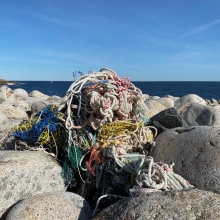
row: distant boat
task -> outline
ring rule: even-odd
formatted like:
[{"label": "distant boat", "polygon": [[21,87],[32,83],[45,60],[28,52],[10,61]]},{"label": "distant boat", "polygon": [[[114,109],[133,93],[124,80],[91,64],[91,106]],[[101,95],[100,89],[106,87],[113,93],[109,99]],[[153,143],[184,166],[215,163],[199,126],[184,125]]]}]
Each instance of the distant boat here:
[{"label": "distant boat", "polygon": [[53,81],[50,82],[53,83]]}]

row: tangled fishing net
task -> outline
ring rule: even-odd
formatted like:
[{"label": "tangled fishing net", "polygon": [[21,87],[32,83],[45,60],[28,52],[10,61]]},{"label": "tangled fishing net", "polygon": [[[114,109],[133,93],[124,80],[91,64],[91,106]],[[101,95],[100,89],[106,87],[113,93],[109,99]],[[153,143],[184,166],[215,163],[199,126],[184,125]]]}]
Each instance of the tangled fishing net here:
[{"label": "tangled fishing net", "polygon": [[[169,166],[162,163],[155,163],[152,157],[148,156],[149,149],[154,145],[154,140],[157,133],[156,128],[148,126],[147,109],[144,103],[144,98],[141,90],[135,87],[127,77],[120,79],[116,72],[107,68],[103,68],[98,72],[93,72],[83,75],[72,83],[59,107],[51,105],[46,107],[36,114],[31,121],[22,124],[15,128],[14,135],[18,144],[23,144],[27,148],[36,150],[41,149],[54,155],[63,161],[63,169],[61,174],[64,179],[66,186],[70,186],[75,192],[87,199],[94,208],[96,203],[101,203],[99,198],[103,198],[107,195],[116,195],[120,197],[145,193],[152,191],[191,188],[192,186],[184,179],[172,171],[173,164]],[[96,206],[95,211],[99,208]]]}]

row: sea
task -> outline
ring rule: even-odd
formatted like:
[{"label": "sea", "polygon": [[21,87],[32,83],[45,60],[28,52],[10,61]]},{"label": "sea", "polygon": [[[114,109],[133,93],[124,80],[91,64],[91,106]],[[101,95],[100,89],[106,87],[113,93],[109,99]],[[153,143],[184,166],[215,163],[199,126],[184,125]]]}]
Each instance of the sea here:
[{"label": "sea", "polygon": [[[220,101],[220,82],[216,82],[207,81],[209,82],[201,81],[145,81],[141,81],[135,82],[134,80],[133,84],[137,87],[142,90],[143,94],[147,94],[151,96],[156,96],[163,97],[167,95],[170,95],[178,97],[182,97],[188,94],[195,94],[205,99],[209,99],[209,100],[213,98]],[[25,90],[29,93],[34,90],[37,90],[41,92],[50,96],[54,95],[62,97],[65,96],[66,92],[70,86],[74,82],[70,81],[16,81],[19,83],[15,85],[8,85],[13,90],[17,88],[21,88]]]}]

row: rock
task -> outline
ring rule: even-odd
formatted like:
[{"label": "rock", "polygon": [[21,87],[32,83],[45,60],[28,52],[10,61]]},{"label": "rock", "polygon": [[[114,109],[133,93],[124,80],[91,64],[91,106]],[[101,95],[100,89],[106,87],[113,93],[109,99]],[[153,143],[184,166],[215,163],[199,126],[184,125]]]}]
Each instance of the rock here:
[{"label": "rock", "polygon": [[189,126],[203,126],[201,125],[208,126],[219,126],[220,124],[220,111],[217,109],[206,105],[196,104],[192,104],[187,110],[185,113],[184,119]]},{"label": "rock", "polygon": [[184,115],[186,111],[188,108],[189,107],[193,104],[199,104],[206,105],[206,101],[200,97],[194,94],[191,94],[184,96],[176,101],[175,100],[174,106],[184,119]]},{"label": "rock", "polygon": [[9,119],[28,119],[28,116],[26,112],[22,109],[18,107],[11,106],[10,104],[0,104],[0,112],[4,113],[7,117]]},{"label": "rock", "polygon": [[32,103],[31,108],[31,113],[34,114],[38,112],[43,108],[46,107],[47,104],[43,102],[40,101]]},{"label": "rock", "polygon": [[18,88],[14,90],[13,89],[13,93],[15,97],[21,97],[25,99],[28,98],[28,94],[24,89]]},{"label": "rock", "polygon": [[211,99],[211,103],[215,105],[218,105],[218,101],[215,99]]},{"label": "rock", "polygon": [[69,192],[58,192],[56,193],[47,193],[38,195],[25,199],[18,203],[11,209],[6,218],[6,220],[13,220],[17,219],[22,220],[34,220],[52,219],[75,220],[87,220],[91,219],[91,209],[88,203],[80,196],[76,194]]},{"label": "rock", "polygon": [[46,100],[45,101],[49,106],[49,104],[53,104],[58,106],[62,101],[62,98],[58,96],[51,96]]},{"label": "rock", "polygon": [[9,87],[5,86],[1,86],[0,89],[0,100],[4,100],[2,101],[9,100],[14,100],[14,96],[13,92]]},{"label": "rock", "polygon": [[15,106],[13,107],[17,107],[25,111],[29,111],[30,109],[30,103],[27,102],[27,101],[20,99],[22,97],[19,97],[19,98],[13,101],[5,101],[0,104]]},{"label": "rock", "polygon": [[166,109],[167,108],[158,102],[153,100],[149,100],[149,99],[145,101],[145,103],[148,108],[147,114],[146,114],[148,118],[151,118],[153,116]]},{"label": "rock", "polygon": [[6,114],[1,112],[0,113],[0,125],[4,123],[8,120]]},{"label": "rock", "polygon": [[49,96],[42,93],[36,90],[35,90],[29,93],[30,98],[31,97],[38,98],[36,99],[46,100],[50,97]]},{"label": "rock", "polygon": [[168,98],[158,98],[160,99],[156,99],[156,101],[163,105],[167,108],[171,108],[174,107],[174,101],[172,99]]},{"label": "rock", "polygon": [[165,95],[166,98],[170,98],[171,99],[175,102],[176,100],[181,99],[179,97],[175,97],[171,95]]},{"label": "rock", "polygon": [[195,127],[181,128],[176,128],[165,131],[159,135],[156,139],[156,146],[152,147],[151,156],[153,156],[155,161],[162,161],[165,163],[170,164],[171,162],[175,162],[174,172],[180,175],[187,180],[193,185],[200,189],[208,190],[213,192],[220,193],[220,159],[219,161],[220,153],[220,127],[196,126]]},{"label": "rock", "polygon": [[168,129],[174,128],[177,127],[182,127],[187,126],[187,125],[183,118],[179,115],[175,108],[169,108],[157,114],[151,118],[150,119],[148,124],[149,126],[153,126],[157,128],[157,133],[159,134],[164,131]]},{"label": "rock", "polygon": [[147,99],[154,100],[161,98],[158,96],[151,96]]},{"label": "rock", "polygon": [[144,101],[148,99],[149,97],[149,95],[147,94],[143,94],[143,97]]},{"label": "rock", "polygon": [[9,120],[7,118],[6,122],[2,123],[0,123],[0,149],[15,149],[15,144],[13,134],[13,130],[12,128],[20,124],[22,120],[17,120],[15,119]]},{"label": "rock", "polygon": [[11,206],[20,200],[37,194],[49,192],[65,191],[64,182],[60,175],[61,171],[61,167],[51,156],[47,155],[43,152],[29,151],[6,151],[0,150],[0,164],[1,168],[0,173],[0,212],[0,216]]},{"label": "rock", "polygon": [[144,194],[140,196],[122,199],[100,212],[97,216],[96,216],[91,220],[131,220],[135,219],[140,220],[160,220],[164,219],[169,220],[183,220],[190,219],[188,220],[205,219],[220,219],[220,195],[210,192],[198,190],[194,189],[194,190],[169,191],[165,191],[160,193],[153,193],[146,195]]}]

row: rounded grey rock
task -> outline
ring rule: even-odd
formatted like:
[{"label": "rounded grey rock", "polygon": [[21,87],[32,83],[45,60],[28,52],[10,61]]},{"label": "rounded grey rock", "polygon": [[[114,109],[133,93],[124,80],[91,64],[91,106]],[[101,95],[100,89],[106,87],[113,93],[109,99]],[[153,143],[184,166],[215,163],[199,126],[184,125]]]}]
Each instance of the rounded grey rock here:
[{"label": "rounded grey rock", "polygon": [[198,219],[205,220],[205,219],[209,220],[220,219],[220,195],[210,192],[198,190],[194,189],[195,190],[168,191],[151,193],[147,195],[143,194],[137,197],[133,197],[122,199],[113,204],[102,211],[96,216],[92,220],[155,220],[194,220]]},{"label": "rounded grey rock", "polygon": [[53,193],[47,193],[34,196],[23,200],[18,203],[11,209],[6,218],[6,220],[13,220],[17,219],[22,220],[45,220],[52,219],[75,220],[87,220],[91,219],[91,209],[88,203],[80,196],[76,194],[69,192],[55,192]]},{"label": "rounded grey rock", "polygon": [[191,183],[191,184],[200,189],[212,191],[220,194],[220,134],[220,127],[204,126],[192,126],[194,127],[180,128],[174,128],[163,132],[155,139],[156,145],[152,149],[151,154],[154,158],[155,161],[162,161],[165,163],[169,164],[173,161],[175,163],[174,172],[178,174]]},{"label": "rounded grey rock", "polygon": [[206,105],[194,104],[190,106],[185,113],[184,118],[184,119],[189,126],[203,126],[201,125],[208,126],[219,126],[220,124],[220,111],[216,108],[211,107]]}]

